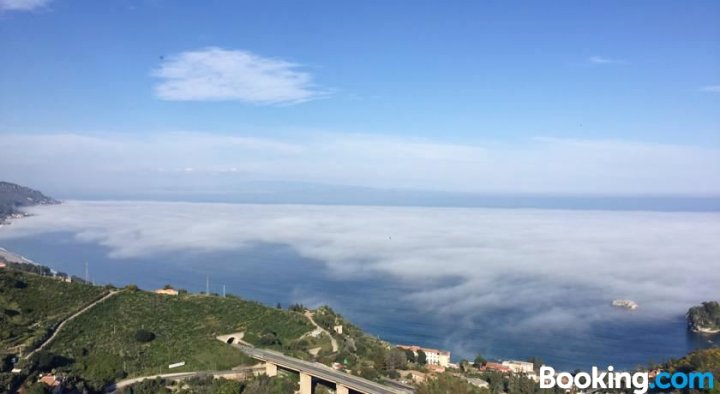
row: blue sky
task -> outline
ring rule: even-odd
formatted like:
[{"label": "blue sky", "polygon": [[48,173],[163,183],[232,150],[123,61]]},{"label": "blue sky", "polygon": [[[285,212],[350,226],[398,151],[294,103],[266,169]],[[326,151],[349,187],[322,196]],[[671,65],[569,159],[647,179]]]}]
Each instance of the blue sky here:
[{"label": "blue sky", "polygon": [[[147,171],[165,179],[168,172],[236,173],[222,182],[257,180],[314,182],[349,185],[480,192],[637,193],[716,193],[720,167],[720,4],[712,1],[558,2],[393,1],[333,2],[132,1],[0,0],[0,128],[6,148],[25,147],[24,157],[5,157],[0,176],[46,184],[57,175],[42,167],[46,158],[78,154],[84,163],[57,169],[100,180],[114,177],[120,184]],[[151,146],[146,153],[157,160],[141,164],[129,152],[135,144]],[[244,138],[242,148],[227,150],[234,138]],[[394,151],[411,151],[396,164]],[[326,170],[329,165],[347,170],[341,174]],[[195,156],[196,149],[213,145]],[[385,169],[371,169],[369,161]],[[347,154],[363,148],[364,154]]]}]

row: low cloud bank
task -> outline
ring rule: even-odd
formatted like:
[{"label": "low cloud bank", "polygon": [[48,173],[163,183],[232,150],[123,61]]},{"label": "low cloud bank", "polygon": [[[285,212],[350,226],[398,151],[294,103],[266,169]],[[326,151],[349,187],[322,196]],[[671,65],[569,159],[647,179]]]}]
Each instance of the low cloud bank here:
[{"label": "low cloud bank", "polygon": [[637,318],[670,318],[680,316],[689,305],[719,297],[720,272],[715,265],[720,261],[720,213],[685,213],[431,208],[261,205],[184,203],[69,202],[62,205],[34,208],[35,215],[0,230],[0,240],[55,231],[75,232],[78,241],[98,243],[108,247],[112,258],[125,259],[161,252],[237,250],[261,243],[289,244],[302,256],[322,261],[327,266],[328,274],[336,277],[383,276],[414,285],[405,300],[428,312],[464,317],[457,324],[468,327],[489,311],[506,310],[515,330],[564,328],[572,326],[580,330],[617,312],[607,306],[614,298],[631,298],[641,305]]}]

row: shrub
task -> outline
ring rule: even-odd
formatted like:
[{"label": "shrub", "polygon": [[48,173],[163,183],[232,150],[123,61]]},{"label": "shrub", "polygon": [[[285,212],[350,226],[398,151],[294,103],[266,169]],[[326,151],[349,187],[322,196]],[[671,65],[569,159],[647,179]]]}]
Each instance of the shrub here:
[{"label": "shrub", "polygon": [[135,331],[134,337],[138,342],[145,343],[153,341],[156,337],[155,334],[149,331],[142,329]]}]

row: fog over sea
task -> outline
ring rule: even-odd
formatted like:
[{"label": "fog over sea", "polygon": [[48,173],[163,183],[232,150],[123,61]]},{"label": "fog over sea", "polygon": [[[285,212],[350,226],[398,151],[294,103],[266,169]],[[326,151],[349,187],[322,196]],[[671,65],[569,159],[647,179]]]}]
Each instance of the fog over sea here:
[{"label": "fog over sea", "polygon": [[[229,292],[272,305],[302,303],[311,307],[328,304],[370,333],[394,343],[414,344],[451,350],[455,360],[481,353],[487,358],[524,359],[536,355],[557,368],[570,369],[612,365],[623,368],[683,355],[692,349],[720,344],[720,338],[688,334],[683,316],[690,306],[720,297],[720,212],[586,210],[315,205],[262,205],[225,203],[69,201],[61,205],[33,207],[30,216],[0,228],[0,246],[58,270],[82,276],[87,260],[92,280],[99,283],[134,284],[149,290],[169,284],[192,291],[204,291],[206,276],[210,279],[211,291],[220,293],[224,284]],[[611,301],[620,298],[635,300],[640,305],[634,312],[611,307]]]}]

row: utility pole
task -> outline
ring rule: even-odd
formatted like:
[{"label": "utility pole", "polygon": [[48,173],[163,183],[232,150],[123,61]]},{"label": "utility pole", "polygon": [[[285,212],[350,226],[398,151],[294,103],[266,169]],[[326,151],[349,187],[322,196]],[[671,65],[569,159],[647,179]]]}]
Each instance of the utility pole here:
[{"label": "utility pole", "polygon": [[226,294],[226,285],[223,284],[223,298],[225,298]]}]

